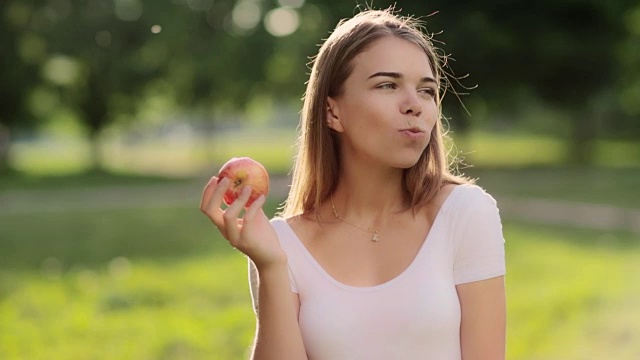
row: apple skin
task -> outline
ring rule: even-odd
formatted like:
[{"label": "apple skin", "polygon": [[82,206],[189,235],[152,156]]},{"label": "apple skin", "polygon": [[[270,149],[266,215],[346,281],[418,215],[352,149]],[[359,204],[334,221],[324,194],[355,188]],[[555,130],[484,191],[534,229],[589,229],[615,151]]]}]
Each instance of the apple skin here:
[{"label": "apple skin", "polygon": [[248,157],[240,157],[238,158],[233,158],[226,162],[220,169],[218,175],[218,183],[224,178],[228,178],[231,183],[229,188],[225,193],[223,199],[226,205],[230,205],[239,197],[244,186],[250,186],[252,190],[249,199],[246,204],[247,208],[261,195],[267,195],[269,190],[269,177],[268,173],[262,164]]}]

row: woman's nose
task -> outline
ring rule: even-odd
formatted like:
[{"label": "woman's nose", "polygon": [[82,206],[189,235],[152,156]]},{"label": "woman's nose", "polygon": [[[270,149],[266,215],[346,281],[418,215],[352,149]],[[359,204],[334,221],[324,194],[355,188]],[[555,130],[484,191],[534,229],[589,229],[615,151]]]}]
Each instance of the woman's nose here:
[{"label": "woman's nose", "polygon": [[401,105],[400,110],[404,115],[408,115],[419,116],[422,112],[422,103],[421,103],[417,93],[414,91],[407,91]]}]

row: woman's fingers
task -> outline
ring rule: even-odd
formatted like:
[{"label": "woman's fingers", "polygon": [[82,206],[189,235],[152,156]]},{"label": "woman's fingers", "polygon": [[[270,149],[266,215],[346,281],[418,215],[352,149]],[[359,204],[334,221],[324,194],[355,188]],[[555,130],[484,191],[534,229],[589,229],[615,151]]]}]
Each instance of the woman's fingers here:
[{"label": "woman's fingers", "polygon": [[224,221],[222,217],[223,213],[221,208],[224,194],[230,185],[229,179],[225,178],[216,184],[211,184],[208,186],[215,187],[209,198],[208,202],[204,205],[205,207],[204,213],[208,216],[215,225],[224,232],[222,229],[224,226]]},{"label": "woman's fingers", "polygon": [[240,233],[244,219],[248,220],[254,218],[265,202],[265,196],[260,196],[246,211],[243,218],[239,218],[241,213],[245,207],[251,195],[251,188],[247,186],[243,188],[239,197],[229,206],[223,211],[222,204],[224,195],[231,185],[227,178],[222,179],[219,183],[217,177],[212,177],[204,188],[200,206],[200,210],[208,216],[222,234],[234,247],[237,246],[240,238]]},{"label": "woman's fingers", "polygon": [[224,212],[222,216],[223,218],[225,228],[226,228],[228,237],[227,238],[235,247],[235,242],[240,238],[238,220],[240,213],[244,208],[250,196],[251,192],[250,187],[246,186],[242,190],[240,195]]},{"label": "woman's fingers", "polygon": [[217,177],[213,176],[209,181],[204,187],[200,205],[200,208],[201,212],[205,213],[207,209],[207,206],[215,189],[217,188]]},{"label": "woman's fingers", "polygon": [[249,220],[255,217],[264,204],[266,200],[266,196],[262,195],[255,200],[247,210],[243,218],[245,219],[249,219]]}]

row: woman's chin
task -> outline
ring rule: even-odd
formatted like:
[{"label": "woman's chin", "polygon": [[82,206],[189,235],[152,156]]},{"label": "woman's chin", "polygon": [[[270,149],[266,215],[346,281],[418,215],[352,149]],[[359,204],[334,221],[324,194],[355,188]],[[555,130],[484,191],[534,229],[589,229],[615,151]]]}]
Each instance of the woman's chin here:
[{"label": "woman's chin", "polygon": [[403,169],[404,170],[409,169],[413,167],[418,163],[419,159],[419,157],[415,157],[417,158],[409,159],[399,159],[394,165],[395,168]]}]

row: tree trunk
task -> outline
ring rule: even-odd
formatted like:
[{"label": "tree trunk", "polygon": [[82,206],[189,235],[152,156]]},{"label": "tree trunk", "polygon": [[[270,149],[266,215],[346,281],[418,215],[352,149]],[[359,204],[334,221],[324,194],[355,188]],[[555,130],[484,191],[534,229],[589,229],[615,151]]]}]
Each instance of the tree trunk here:
[{"label": "tree trunk", "polygon": [[104,162],[100,141],[100,132],[96,130],[92,130],[89,135],[90,147],[90,153],[91,163],[90,172],[99,172],[104,170]]},{"label": "tree trunk", "polygon": [[81,107],[83,115],[83,120],[89,130],[90,151],[91,161],[91,171],[99,172],[104,170],[104,166],[100,143],[100,135],[104,127],[108,121],[108,108],[107,104],[108,100],[104,87],[95,76],[91,76],[87,79],[88,85],[87,92],[87,96],[82,103]]},{"label": "tree trunk", "polygon": [[0,174],[4,174],[8,173],[11,169],[9,162],[10,151],[11,147],[11,134],[9,128],[2,124],[0,124]]},{"label": "tree trunk", "polygon": [[593,163],[595,152],[595,141],[597,137],[597,130],[596,115],[594,112],[586,110],[587,111],[577,111],[572,116],[572,120],[571,139],[569,139],[569,147],[568,160],[570,165],[576,165],[580,166],[589,165]]}]

